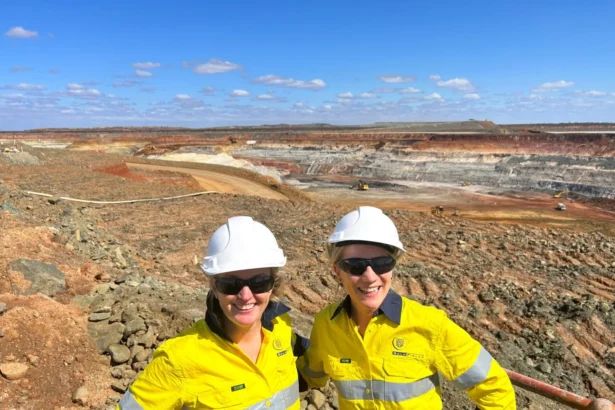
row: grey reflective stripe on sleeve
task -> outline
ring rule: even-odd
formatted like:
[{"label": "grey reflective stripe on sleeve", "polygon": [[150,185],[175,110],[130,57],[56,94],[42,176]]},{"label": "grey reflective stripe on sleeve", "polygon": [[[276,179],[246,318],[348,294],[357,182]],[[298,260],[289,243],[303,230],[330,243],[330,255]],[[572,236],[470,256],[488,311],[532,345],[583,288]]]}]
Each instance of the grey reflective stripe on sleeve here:
[{"label": "grey reflective stripe on sleeve", "polygon": [[397,383],[378,380],[358,380],[348,381],[334,380],[339,395],[346,400],[377,400],[397,403],[424,395],[439,386],[439,376],[435,374],[426,378],[410,383]]},{"label": "grey reflective stripe on sleeve", "polygon": [[247,410],[285,410],[292,407],[299,399],[299,391],[298,380],[294,380],[296,381],[290,386],[278,392],[272,397],[270,399],[264,400],[253,405],[245,408]]},{"label": "grey reflective stripe on sleeve", "polygon": [[321,378],[327,376],[327,374],[323,371],[318,372],[310,369],[308,364],[306,364],[301,370],[304,375],[311,378]]},{"label": "grey reflective stripe on sleeve", "polygon": [[122,398],[119,403],[119,406],[121,410],[144,410],[144,408],[140,405],[137,402],[129,389],[128,389]]},{"label": "grey reflective stripe on sleeve", "polygon": [[489,352],[482,347],[477,359],[469,369],[456,379],[452,381],[457,387],[464,390],[475,386],[485,380],[490,370],[493,359]]}]

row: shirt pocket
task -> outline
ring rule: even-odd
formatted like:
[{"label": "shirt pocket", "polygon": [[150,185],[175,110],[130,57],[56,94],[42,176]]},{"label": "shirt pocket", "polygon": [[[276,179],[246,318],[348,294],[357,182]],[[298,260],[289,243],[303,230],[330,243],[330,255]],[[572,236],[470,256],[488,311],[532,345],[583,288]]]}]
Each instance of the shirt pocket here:
[{"label": "shirt pocket", "polygon": [[197,395],[194,410],[211,410],[215,409],[236,410],[244,409],[245,407],[244,403],[248,403],[250,402],[247,392],[235,391],[224,392],[219,390],[208,390],[210,391],[203,392]]},{"label": "shirt pocket", "polygon": [[393,357],[384,358],[383,367],[386,381],[410,382],[423,379],[431,376],[435,373],[430,367],[425,360],[419,358]]},{"label": "shirt pocket", "polygon": [[350,358],[343,358],[332,356],[328,356],[326,361],[324,363],[324,368],[326,373],[334,380],[357,380],[359,377],[359,368],[356,362]]}]

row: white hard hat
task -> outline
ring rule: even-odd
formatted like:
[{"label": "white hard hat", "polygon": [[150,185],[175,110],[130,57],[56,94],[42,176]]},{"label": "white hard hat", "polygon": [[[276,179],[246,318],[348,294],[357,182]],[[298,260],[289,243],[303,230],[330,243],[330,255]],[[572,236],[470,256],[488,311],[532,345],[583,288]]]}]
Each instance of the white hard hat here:
[{"label": "white hard hat", "polygon": [[400,241],[397,229],[393,221],[378,208],[367,206],[363,206],[358,209],[347,214],[338,222],[333,233],[328,239],[329,246],[335,246],[335,244],[346,242],[368,242],[386,245],[397,249],[399,254],[405,252],[403,245]]},{"label": "white hard hat", "polygon": [[207,253],[203,260],[201,267],[206,274],[211,276],[234,271],[272,267],[270,268],[281,267],[287,263],[283,251],[279,247],[273,234],[266,226],[245,215],[231,218],[213,234],[208,244]]}]

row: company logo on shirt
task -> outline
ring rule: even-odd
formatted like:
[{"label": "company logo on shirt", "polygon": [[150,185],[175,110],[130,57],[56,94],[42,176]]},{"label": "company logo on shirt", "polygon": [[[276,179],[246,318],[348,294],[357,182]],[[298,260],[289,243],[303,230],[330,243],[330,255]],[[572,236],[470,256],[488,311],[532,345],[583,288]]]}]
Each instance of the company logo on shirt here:
[{"label": "company logo on shirt", "polygon": [[275,350],[282,350],[283,346],[282,341],[279,339],[277,338],[273,340],[273,346]]},{"label": "company logo on shirt", "polygon": [[403,338],[399,337],[395,337],[393,340],[393,346],[396,350],[400,350],[404,348],[406,344],[406,340]]}]

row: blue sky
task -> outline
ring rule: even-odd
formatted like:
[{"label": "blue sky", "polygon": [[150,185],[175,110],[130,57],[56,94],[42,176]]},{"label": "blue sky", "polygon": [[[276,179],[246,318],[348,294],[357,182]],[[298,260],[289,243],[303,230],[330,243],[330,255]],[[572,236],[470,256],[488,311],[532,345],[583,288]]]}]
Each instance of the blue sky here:
[{"label": "blue sky", "polygon": [[24,0],[0,3],[0,131],[47,127],[80,127],[119,125],[144,125],[200,127],[224,125],[327,122],[337,124],[363,124],[378,121],[442,121],[484,118],[501,123],[542,122],[615,121],[615,2],[611,1],[438,1],[229,1],[57,1]]}]

